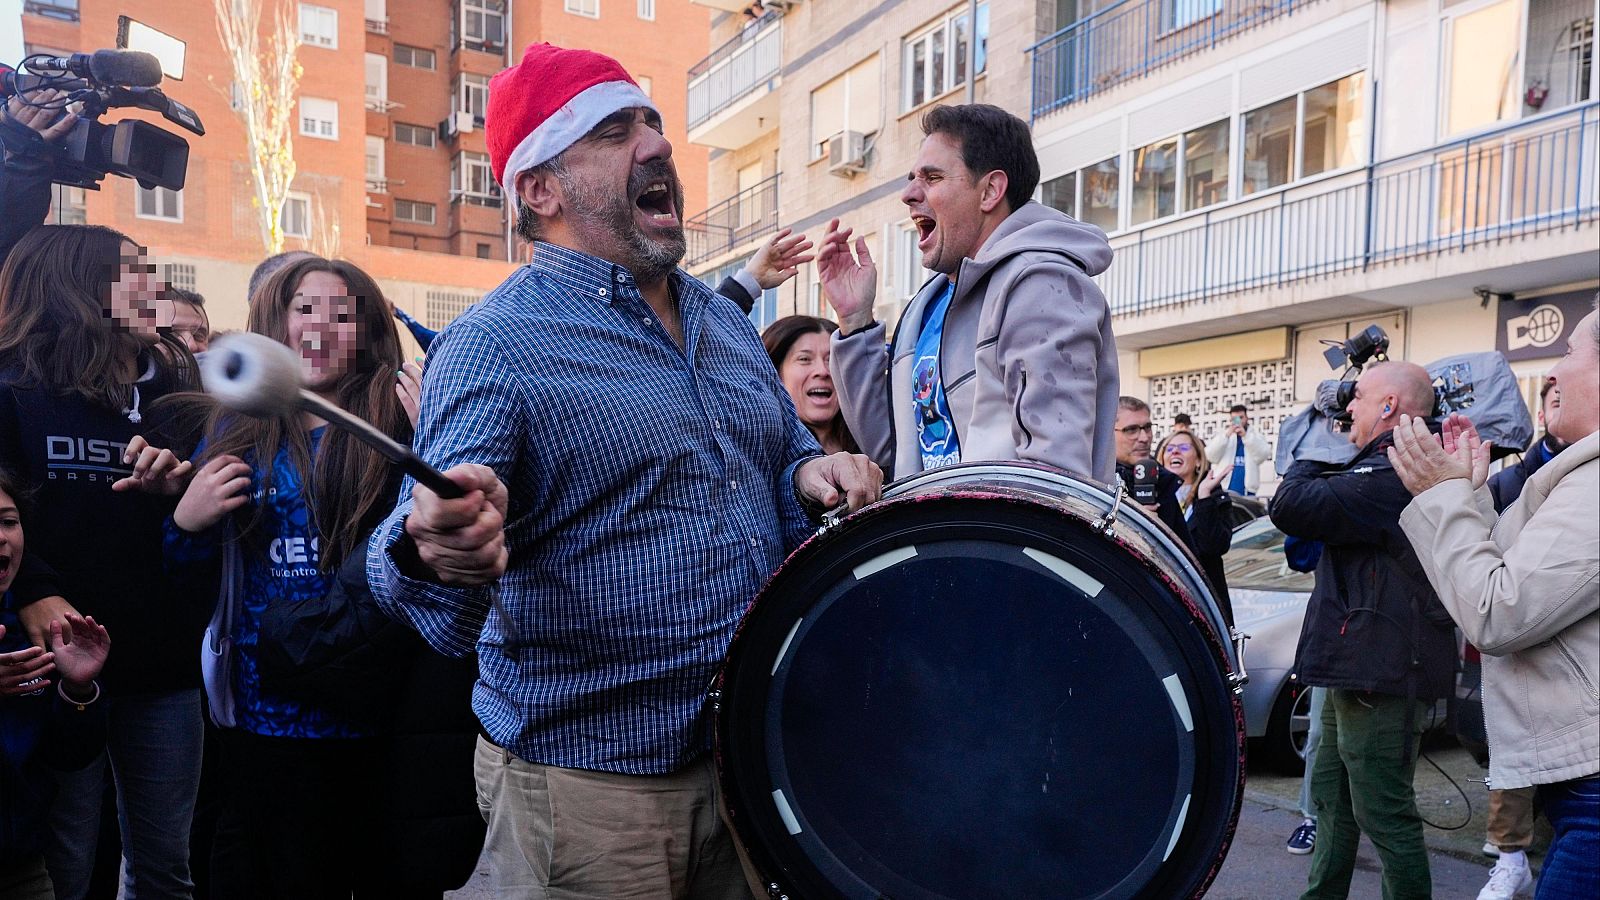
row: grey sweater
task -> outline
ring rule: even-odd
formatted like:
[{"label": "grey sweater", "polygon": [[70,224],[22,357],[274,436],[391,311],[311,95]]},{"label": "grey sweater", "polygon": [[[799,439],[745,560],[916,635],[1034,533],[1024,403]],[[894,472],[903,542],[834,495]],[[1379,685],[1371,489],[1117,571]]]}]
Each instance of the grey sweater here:
[{"label": "grey sweater", "polygon": [[[1106,483],[1115,477],[1113,429],[1119,390],[1117,358],[1107,302],[1091,278],[1109,267],[1113,255],[1102,230],[1031,201],[1007,218],[972,258],[961,262],[942,337],[939,366],[963,461],[1022,460],[1045,463]],[[832,374],[847,423],[865,453],[897,479],[922,470],[911,391],[916,342],[928,304],[945,291],[949,277],[938,274],[909,302],[890,348],[882,322],[832,341]]]}]

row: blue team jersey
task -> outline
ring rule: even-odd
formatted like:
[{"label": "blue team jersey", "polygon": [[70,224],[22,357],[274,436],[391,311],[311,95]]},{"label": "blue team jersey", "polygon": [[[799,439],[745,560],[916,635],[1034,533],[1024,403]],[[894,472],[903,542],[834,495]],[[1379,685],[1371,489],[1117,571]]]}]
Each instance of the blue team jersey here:
[{"label": "blue team jersey", "polygon": [[917,432],[924,471],[960,462],[960,449],[952,415],[949,408],[939,368],[939,354],[945,320],[954,291],[953,281],[928,307],[915,349],[916,360],[913,369],[912,399],[916,412]]}]

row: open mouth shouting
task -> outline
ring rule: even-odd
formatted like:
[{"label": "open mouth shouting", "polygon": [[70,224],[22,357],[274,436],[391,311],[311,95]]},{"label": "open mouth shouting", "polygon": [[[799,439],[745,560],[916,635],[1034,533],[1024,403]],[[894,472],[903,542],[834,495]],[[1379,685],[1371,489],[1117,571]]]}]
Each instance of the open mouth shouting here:
[{"label": "open mouth shouting", "polygon": [[0,553],[0,588],[8,586],[10,577],[12,573],[13,562],[10,553]]},{"label": "open mouth shouting", "polygon": [[912,214],[911,219],[918,232],[918,249],[924,252],[928,251],[933,245],[933,239],[937,224],[932,217],[920,214]]},{"label": "open mouth shouting", "polygon": [[635,198],[634,203],[643,214],[646,222],[663,227],[674,227],[679,225],[679,218],[671,189],[668,181],[661,179],[647,183]]}]

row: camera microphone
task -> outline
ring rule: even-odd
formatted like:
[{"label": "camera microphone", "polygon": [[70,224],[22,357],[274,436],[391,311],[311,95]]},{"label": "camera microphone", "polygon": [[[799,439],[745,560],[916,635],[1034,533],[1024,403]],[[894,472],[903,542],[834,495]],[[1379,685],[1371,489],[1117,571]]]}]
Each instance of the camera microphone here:
[{"label": "camera microphone", "polygon": [[1157,501],[1157,486],[1160,468],[1153,458],[1145,458],[1135,462],[1132,467],[1132,478],[1129,486],[1131,495],[1136,502],[1142,505],[1155,505]]},{"label": "camera microphone", "polygon": [[62,57],[52,56],[33,56],[25,60],[26,67],[35,73],[50,72],[66,73],[101,84],[137,87],[149,87],[159,85],[163,77],[160,61],[152,54],[140,51],[120,49],[101,49],[88,54],[77,53]]}]

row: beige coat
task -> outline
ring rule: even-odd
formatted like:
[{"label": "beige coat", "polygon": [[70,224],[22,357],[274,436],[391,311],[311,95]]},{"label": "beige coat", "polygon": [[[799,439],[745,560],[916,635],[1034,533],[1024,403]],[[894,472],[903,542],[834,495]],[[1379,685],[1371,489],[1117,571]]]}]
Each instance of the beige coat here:
[{"label": "beige coat", "polygon": [[1468,639],[1484,654],[1483,695],[1491,758],[1490,781],[1497,790],[1553,783],[1600,772],[1600,517],[1600,435],[1591,434],[1552,459],[1529,479],[1519,499],[1496,520],[1488,488],[1473,492],[1465,479],[1446,481],[1416,497],[1401,516],[1401,523],[1439,596]]}]

